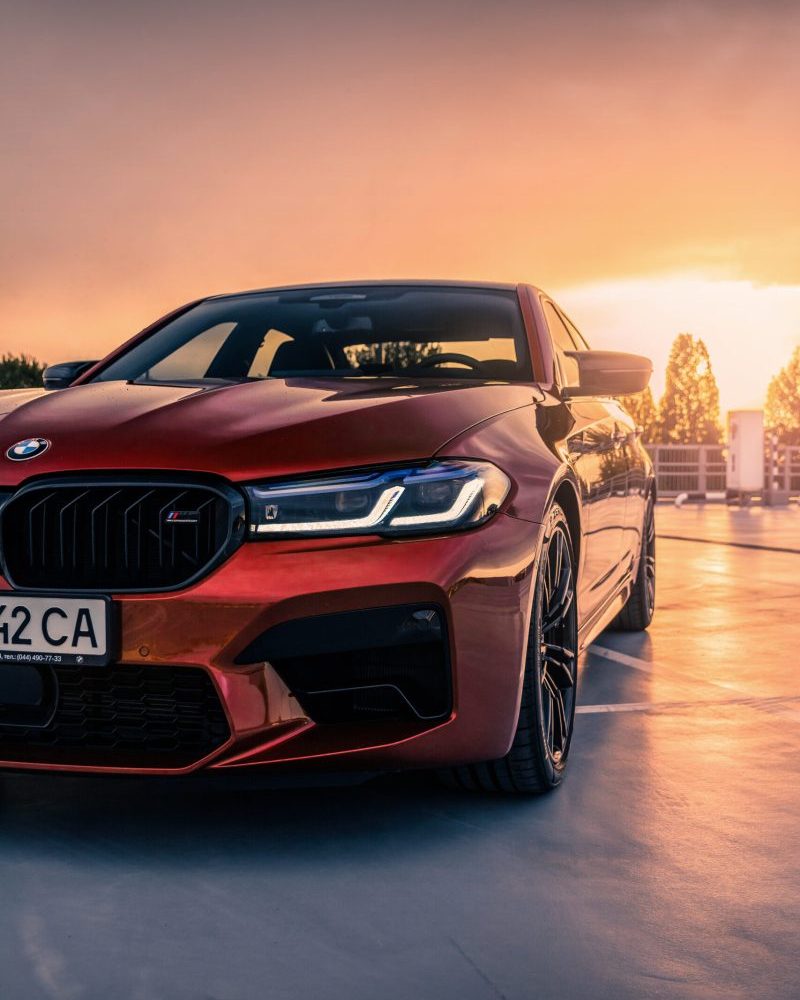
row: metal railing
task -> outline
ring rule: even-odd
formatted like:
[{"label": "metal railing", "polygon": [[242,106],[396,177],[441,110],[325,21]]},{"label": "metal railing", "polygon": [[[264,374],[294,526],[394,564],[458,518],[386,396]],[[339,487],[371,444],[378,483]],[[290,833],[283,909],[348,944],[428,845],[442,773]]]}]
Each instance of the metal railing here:
[{"label": "metal railing", "polygon": [[650,445],[646,446],[654,463],[657,480],[658,495],[664,497],[676,496],[683,492],[692,493],[723,492],[726,488],[726,462],[723,445],[685,444]]},{"label": "metal railing", "polygon": [[765,460],[765,487],[796,494],[800,493],[800,445],[778,445],[773,448],[767,447],[767,454]]},{"label": "metal railing", "polygon": [[[655,466],[659,497],[673,497],[685,492],[692,493],[724,492],[727,488],[725,447],[721,445],[693,444],[645,444]],[[800,493],[800,446],[778,445],[773,449],[768,446],[765,451],[765,488],[796,494]]]}]

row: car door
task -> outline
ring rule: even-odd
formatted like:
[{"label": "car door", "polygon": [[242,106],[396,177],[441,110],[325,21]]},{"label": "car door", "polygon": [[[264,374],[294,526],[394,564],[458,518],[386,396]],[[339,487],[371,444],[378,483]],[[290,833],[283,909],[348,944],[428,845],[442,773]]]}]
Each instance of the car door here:
[{"label": "car door", "polygon": [[[600,608],[621,581],[624,571],[622,562],[627,493],[627,468],[621,428],[617,418],[620,412],[613,401],[590,397],[566,398],[563,405],[570,411],[572,427],[566,438],[568,456],[579,483],[584,514],[583,563],[578,589],[583,616],[589,617]],[[552,302],[543,298],[542,305],[550,331],[561,387],[578,384],[578,364],[566,351],[589,349],[584,341],[573,338],[562,315]]]},{"label": "car door", "polygon": [[[621,572],[625,573],[639,550],[646,482],[646,468],[642,457],[638,431],[634,421],[623,406],[615,399],[604,399],[603,404],[614,420],[615,459],[613,463],[611,488],[615,499],[615,513],[623,526],[621,542]],[[572,321],[559,309],[559,313],[579,350],[591,349]]]},{"label": "car door", "polygon": [[616,418],[620,431],[627,467],[627,490],[625,514],[625,527],[623,539],[623,559],[627,565],[631,565],[635,560],[640,550],[642,529],[647,495],[647,468],[643,449],[640,439],[641,432],[630,415],[623,406],[617,404],[618,412]]}]

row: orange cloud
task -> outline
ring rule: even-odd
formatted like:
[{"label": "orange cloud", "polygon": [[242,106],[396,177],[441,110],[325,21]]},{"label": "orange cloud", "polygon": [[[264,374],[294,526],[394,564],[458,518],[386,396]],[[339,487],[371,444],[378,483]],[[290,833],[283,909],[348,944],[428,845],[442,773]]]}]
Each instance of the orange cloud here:
[{"label": "orange cloud", "polygon": [[786,3],[613,3],[439,2],[224,4],[173,1],[158,4],[36,3],[7,9],[0,47],[0,118],[5,144],[0,166],[3,236],[0,246],[1,349],[30,351],[45,358],[98,355],[170,306],[203,293],[276,283],[345,277],[426,276],[531,280],[548,288],[623,281],[655,273],[693,270],[742,281],[800,285],[800,120],[796,95],[800,90],[800,10]]}]

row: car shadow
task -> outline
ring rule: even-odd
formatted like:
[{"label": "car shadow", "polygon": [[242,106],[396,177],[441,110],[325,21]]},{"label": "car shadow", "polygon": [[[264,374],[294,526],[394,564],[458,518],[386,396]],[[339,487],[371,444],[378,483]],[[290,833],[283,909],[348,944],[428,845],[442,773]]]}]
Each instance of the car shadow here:
[{"label": "car shadow", "polygon": [[396,857],[464,837],[479,838],[520,823],[548,825],[567,806],[560,791],[542,798],[508,797],[454,791],[441,786],[432,775],[420,773],[370,779],[357,784],[310,787],[259,787],[259,783],[200,779],[102,778],[17,773],[0,776],[0,853],[7,861],[16,852],[82,860],[83,864],[128,861],[136,866],[230,864],[284,861],[294,863],[342,856],[380,861],[385,855]]},{"label": "car shadow", "polygon": [[[377,862],[449,846],[463,838],[477,840],[499,836],[538,845],[538,850],[559,852],[565,833],[580,842],[586,833],[581,816],[608,785],[607,749],[619,719],[580,715],[567,780],[552,794],[532,797],[458,791],[444,787],[430,771],[381,776],[303,775],[280,777],[219,773],[177,778],[110,776],[103,777],[16,772],[0,773],[0,858],[14,855],[80,858],[82,865],[124,860],[144,866],[300,863],[347,857]],[[646,683],[646,675],[611,666],[600,659],[593,675],[583,657],[578,703],[632,699],[622,691],[634,683]],[[650,637],[642,634],[604,633],[597,642],[649,661]],[[608,836],[626,837],[614,821]]]}]

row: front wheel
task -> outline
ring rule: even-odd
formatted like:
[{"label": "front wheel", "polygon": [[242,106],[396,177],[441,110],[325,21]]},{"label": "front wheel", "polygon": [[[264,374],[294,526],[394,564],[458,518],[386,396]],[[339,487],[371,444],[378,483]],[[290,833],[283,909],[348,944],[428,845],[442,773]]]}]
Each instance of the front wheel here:
[{"label": "front wheel", "polygon": [[567,520],[560,506],[554,505],[549,513],[538,566],[529,633],[520,712],[515,738],[507,755],[497,760],[453,768],[443,776],[447,784],[474,790],[514,793],[543,793],[557,786],[563,779],[572,736],[576,697],[577,661],[577,622],[574,555]]}]

